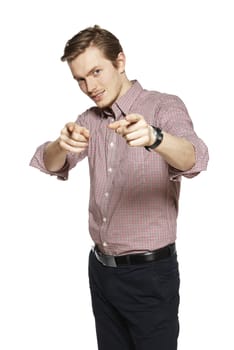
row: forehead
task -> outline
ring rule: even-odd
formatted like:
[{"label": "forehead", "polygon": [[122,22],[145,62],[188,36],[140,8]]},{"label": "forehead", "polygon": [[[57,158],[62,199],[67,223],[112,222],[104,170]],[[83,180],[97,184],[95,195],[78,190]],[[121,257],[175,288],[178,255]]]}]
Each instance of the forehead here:
[{"label": "forehead", "polygon": [[89,47],[81,54],[76,58],[70,62],[68,63],[71,70],[74,76],[84,76],[90,72],[94,67],[106,65],[112,64],[110,63],[112,62],[105,58],[102,52],[99,48],[90,46],[92,47]]}]

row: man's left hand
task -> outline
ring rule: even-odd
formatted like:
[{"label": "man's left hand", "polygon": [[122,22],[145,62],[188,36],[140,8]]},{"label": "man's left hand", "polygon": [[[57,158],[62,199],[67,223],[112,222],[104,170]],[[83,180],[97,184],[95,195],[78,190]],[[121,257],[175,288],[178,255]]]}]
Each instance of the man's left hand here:
[{"label": "man's left hand", "polygon": [[107,126],[123,137],[124,137],[129,146],[135,147],[140,146],[148,146],[152,145],[155,141],[155,135],[151,126],[147,123],[142,115],[138,114],[129,114],[123,119],[112,123]]}]

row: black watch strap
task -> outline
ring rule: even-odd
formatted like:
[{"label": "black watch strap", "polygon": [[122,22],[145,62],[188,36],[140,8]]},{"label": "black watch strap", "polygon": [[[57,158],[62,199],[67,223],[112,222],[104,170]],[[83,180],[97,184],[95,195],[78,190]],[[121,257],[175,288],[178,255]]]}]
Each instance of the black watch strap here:
[{"label": "black watch strap", "polygon": [[151,126],[153,129],[155,133],[156,138],[155,142],[151,145],[149,146],[145,146],[145,148],[148,152],[149,151],[153,149],[154,149],[159,146],[163,139],[163,134],[161,129],[152,125]]}]

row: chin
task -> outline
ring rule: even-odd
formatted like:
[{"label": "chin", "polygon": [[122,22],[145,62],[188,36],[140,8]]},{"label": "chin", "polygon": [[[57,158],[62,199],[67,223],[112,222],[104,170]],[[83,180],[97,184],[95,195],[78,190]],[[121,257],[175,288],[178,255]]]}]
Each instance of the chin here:
[{"label": "chin", "polygon": [[109,102],[110,103],[103,101],[101,101],[95,104],[100,108],[104,108],[109,107],[113,104]]}]

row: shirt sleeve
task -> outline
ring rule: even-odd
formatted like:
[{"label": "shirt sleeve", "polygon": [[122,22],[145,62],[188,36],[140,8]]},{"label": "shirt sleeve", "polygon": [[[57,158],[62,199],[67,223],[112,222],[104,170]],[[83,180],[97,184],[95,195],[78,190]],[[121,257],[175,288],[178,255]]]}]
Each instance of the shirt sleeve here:
[{"label": "shirt sleeve", "polygon": [[[47,170],[44,163],[44,152],[46,147],[49,143],[50,142],[45,142],[37,148],[31,160],[29,165],[33,167],[38,169],[44,173],[49,174],[53,176],[58,176],[56,177],[60,180],[66,180],[68,179],[69,171],[76,166],[77,163],[83,159],[88,155],[88,149],[85,150],[79,154],[69,153],[67,154],[65,163],[63,167],[59,170],[54,172]],[[85,117],[87,113],[85,112],[84,114],[78,117],[76,121],[79,125],[87,127],[86,123],[85,122]]]},{"label": "shirt sleeve", "polygon": [[197,175],[202,171],[206,170],[209,158],[207,145],[198,137],[194,130],[193,123],[183,102],[176,96],[163,94],[163,96],[158,114],[158,123],[159,127],[166,132],[178,137],[182,137],[186,139],[191,142],[194,147],[195,153],[195,162],[194,166],[190,169],[186,171],[182,171],[169,166],[169,171],[171,180],[175,180],[179,181],[182,175],[188,178],[191,178]]},{"label": "shirt sleeve", "polygon": [[72,168],[76,166],[76,164],[80,161],[87,155],[87,150],[79,154],[79,155],[68,153],[66,159],[64,166],[59,170],[54,172],[47,170],[44,163],[44,152],[46,147],[49,143],[50,142],[46,142],[38,147],[36,151],[31,160],[29,165],[33,167],[38,169],[44,173],[49,174],[53,176],[58,176],[56,177],[60,180],[67,180],[68,178],[69,172]]}]

